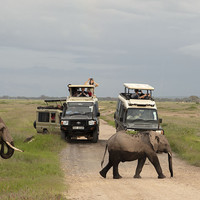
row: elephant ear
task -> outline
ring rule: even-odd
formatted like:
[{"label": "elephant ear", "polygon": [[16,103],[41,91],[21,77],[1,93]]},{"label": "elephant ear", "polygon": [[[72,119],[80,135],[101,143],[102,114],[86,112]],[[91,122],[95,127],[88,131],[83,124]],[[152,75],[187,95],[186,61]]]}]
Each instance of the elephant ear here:
[{"label": "elephant ear", "polygon": [[8,142],[12,142],[13,140],[8,130],[8,129],[4,123],[0,123],[0,133],[1,131],[0,135],[1,133],[0,137],[4,140],[2,141]]},{"label": "elephant ear", "polygon": [[1,121],[0,124],[0,131],[4,131],[2,130],[6,127],[5,126]]},{"label": "elephant ear", "polygon": [[159,141],[160,143],[159,139],[160,141],[159,137],[155,131],[151,131],[149,134],[150,143],[151,143],[154,150],[156,153],[158,151]]}]

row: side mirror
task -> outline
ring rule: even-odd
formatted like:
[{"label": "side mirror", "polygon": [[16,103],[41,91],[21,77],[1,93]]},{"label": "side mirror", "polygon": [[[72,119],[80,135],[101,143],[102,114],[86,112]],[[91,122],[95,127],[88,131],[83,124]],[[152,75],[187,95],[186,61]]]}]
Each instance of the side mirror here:
[{"label": "side mirror", "polygon": [[98,112],[97,115],[98,118],[100,116],[100,112]]},{"label": "side mirror", "polygon": [[116,119],[116,111],[114,114],[114,119]]},{"label": "side mirror", "polygon": [[159,123],[162,123],[162,119],[159,119]]}]

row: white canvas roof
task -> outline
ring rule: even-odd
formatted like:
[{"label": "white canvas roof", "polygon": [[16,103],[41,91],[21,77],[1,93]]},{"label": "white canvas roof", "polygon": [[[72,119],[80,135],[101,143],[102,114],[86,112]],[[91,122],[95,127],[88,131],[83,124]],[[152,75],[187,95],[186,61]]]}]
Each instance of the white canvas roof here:
[{"label": "white canvas roof", "polygon": [[69,88],[75,87],[78,88],[94,88],[96,86],[92,85],[68,85]]},{"label": "white canvas roof", "polygon": [[146,90],[153,90],[155,89],[151,86],[147,84],[142,84],[128,83],[124,83],[124,86],[129,89],[133,89]]}]

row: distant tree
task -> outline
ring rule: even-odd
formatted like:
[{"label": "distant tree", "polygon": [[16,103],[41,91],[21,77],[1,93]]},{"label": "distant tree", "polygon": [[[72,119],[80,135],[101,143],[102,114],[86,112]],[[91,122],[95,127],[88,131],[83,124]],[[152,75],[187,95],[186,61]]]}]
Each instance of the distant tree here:
[{"label": "distant tree", "polygon": [[200,102],[200,98],[197,96],[190,96],[189,99],[189,101],[194,102]]},{"label": "distant tree", "polygon": [[48,97],[49,96],[42,95],[38,98],[43,99],[47,99]]}]

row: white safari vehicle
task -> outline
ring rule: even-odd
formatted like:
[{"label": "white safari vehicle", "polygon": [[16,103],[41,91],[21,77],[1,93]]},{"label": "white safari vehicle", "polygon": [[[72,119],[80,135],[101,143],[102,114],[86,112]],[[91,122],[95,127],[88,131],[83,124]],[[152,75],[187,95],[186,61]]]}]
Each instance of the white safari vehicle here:
[{"label": "white safari vehicle", "polygon": [[99,131],[99,116],[100,116],[98,104],[98,100],[95,94],[94,93],[95,86],[93,85],[68,85],[69,92],[69,96],[67,98],[66,103],[64,106],[62,115],[61,120],[61,136],[69,141],[72,139],[75,139],[82,136],[95,143],[98,141]]},{"label": "white safari vehicle", "polygon": [[124,83],[124,87],[125,87],[124,93],[120,93],[118,97],[118,100],[115,114],[114,115],[114,116],[116,128],[118,130],[126,129],[124,130],[140,131],[153,130],[158,132],[162,134],[164,134],[164,132],[160,125],[161,122],[162,124],[162,119],[159,119],[158,116],[156,104],[152,96],[154,94],[152,94],[154,89],[153,87],[147,84]]}]

